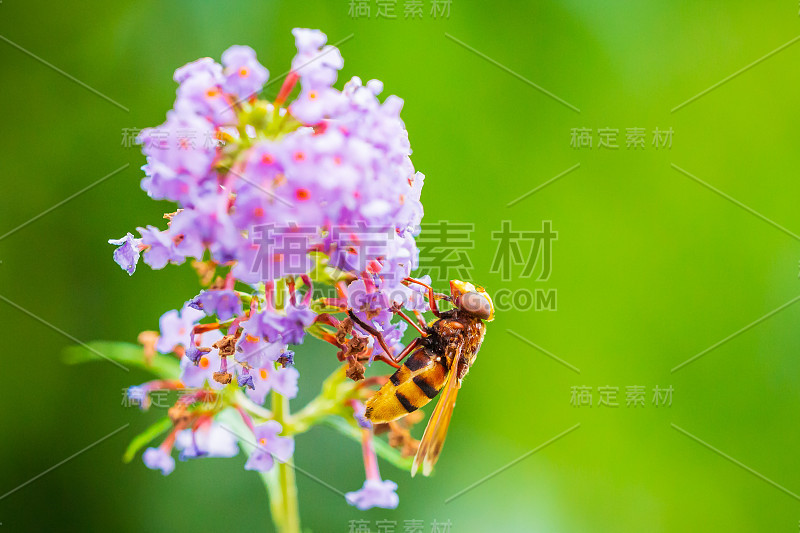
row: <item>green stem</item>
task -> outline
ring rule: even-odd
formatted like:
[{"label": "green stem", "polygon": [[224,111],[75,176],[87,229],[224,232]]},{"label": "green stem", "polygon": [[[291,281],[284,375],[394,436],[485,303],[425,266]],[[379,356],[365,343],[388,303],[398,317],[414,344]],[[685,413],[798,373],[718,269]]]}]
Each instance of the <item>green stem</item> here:
[{"label": "green stem", "polygon": [[[234,396],[235,403],[246,410],[251,416],[255,416],[259,418],[259,423],[264,422],[262,421],[273,419],[272,413],[267,409],[251,401],[242,390],[236,389]],[[286,427],[284,424],[284,434],[286,434]]]},{"label": "green stem", "polygon": [[293,435],[304,433],[330,415],[349,416],[344,404],[348,399],[357,397],[358,392],[353,382],[347,379],[344,366],[340,366],[324,381],[320,395],[310,402],[294,415],[285,419],[284,430]]},{"label": "green stem", "polygon": [[[300,527],[299,509],[293,458],[285,463],[276,460],[276,466],[262,476],[265,481],[269,495],[272,518],[279,533],[300,533]],[[285,420],[289,417],[289,409],[288,400],[273,390],[272,395],[272,408],[274,419],[283,425]]]}]

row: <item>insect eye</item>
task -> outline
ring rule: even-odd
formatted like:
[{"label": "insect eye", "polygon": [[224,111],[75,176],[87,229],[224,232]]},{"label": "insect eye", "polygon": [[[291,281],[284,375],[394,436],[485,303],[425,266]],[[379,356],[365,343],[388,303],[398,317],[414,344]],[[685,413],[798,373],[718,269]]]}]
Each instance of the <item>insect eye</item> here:
[{"label": "insect eye", "polygon": [[482,319],[489,319],[492,314],[492,305],[486,296],[478,292],[467,292],[462,295],[460,299],[460,305],[461,309]]}]

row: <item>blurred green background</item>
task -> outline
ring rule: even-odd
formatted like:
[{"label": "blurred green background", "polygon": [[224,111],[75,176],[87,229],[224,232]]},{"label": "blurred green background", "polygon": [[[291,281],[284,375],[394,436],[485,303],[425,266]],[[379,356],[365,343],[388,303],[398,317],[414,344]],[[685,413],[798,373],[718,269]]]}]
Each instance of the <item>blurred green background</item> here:
[{"label": "blurred green background", "polygon": [[[287,70],[294,51],[291,27],[321,28],[333,43],[354,34],[341,48],[346,61],[339,83],[353,75],[384,80],[385,94],[401,95],[417,168],[426,174],[424,220],[475,223],[472,278],[492,291],[525,288],[557,289],[557,311],[513,310],[499,313],[460,395],[445,452],[432,479],[413,478],[382,462],[382,475],[399,482],[400,508],[361,513],[315,482],[299,475],[303,526],[314,531],[348,531],[351,520],[395,521],[398,532],[407,520],[450,522],[450,531],[798,531],[800,499],[781,490],[800,493],[800,426],[797,422],[800,374],[800,305],[790,305],[672,374],[671,369],[799,296],[800,239],[774,226],[800,233],[797,93],[800,86],[800,44],[792,44],[673,113],[673,108],[793,39],[800,33],[797,2],[625,1],[472,2],[452,0],[449,18],[433,18],[426,0],[422,20],[404,20],[404,0],[398,0],[395,20],[360,17],[350,17],[348,0],[292,2],[138,1],[62,3],[6,0],[0,4],[0,58],[2,65],[2,234],[13,229],[126,163],[131,167],[0,240],[0,295],[81,340],[135,340],[138,331],[156,328],[159,315],[197,293],[196,275],[187,265],[154,272],[142,265],[131,279],[114,264],[106,240],[158,220],[172,205],[149,200],[139,187],[143,155],[121,145],[122,129],[159,125],[174,99],[173,70],[203,55],[217,58],[231,44],[250,44],[274,77]],[[271,530],[264,490],[256,476],[241,469],[245,457],[180,463],[168,478],[120,459],[128,440],[158,415],[121,406],[121,390],[148,377],[103,363],[74,368],[61,363],[61,351],[72,341],[3,301],[0,316],[8,335],[4,343],[0,494],[5,494],[126,423],[128,428],[0,500],[2,530],[204,531]],[[496,243],[490,236],[508,219],[516,230],[536,230],[548,219],[559,234],[549,281],[490,273]],[[345,492],[361,486],[360,447],[322,426],[297,439],[296,464]],[[295,409],[309,399],[334,363],[325,344],[309,341],[297,356],[302,388]],[[444,500],[577,424],[578,428],[450,502]],[[126,112],[7,43],[8,39],[130,109]],[[571,109],[447,37],[447,33],[581,110]],[[597,387],[618,387],[620,408],[598,407]],[[593,387],[593,407],[571,406],[571,387]],[[619,129],[617,150],[597,148],[599,127]],[[570,146],[572,128],[592,128],[593,149]],[[654,407],[651,390],[655,386],[674,388],[672,407]],[[625,407],[625,388],[646,386],[645,407]],[[645,148],[625,149],[626,128],[646,129]],[[673,168],[674,164],[756,211],[758,217]],[[674,129],[672,148],[651,146],[653,129]],[[581,166],[511,207],[506,204],[577,164]],[[752,469],[748,472],[675,428],[672,423]],[[580,370],[580,375],[510,333],[509,329]]]}]

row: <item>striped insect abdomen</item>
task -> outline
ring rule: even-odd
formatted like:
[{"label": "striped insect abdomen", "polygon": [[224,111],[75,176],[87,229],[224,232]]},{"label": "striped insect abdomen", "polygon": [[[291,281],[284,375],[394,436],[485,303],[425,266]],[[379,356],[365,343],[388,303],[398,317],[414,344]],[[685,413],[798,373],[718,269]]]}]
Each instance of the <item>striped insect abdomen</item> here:
[{"label": "striped insect abdomen", "polygon": [[386,384],[371,398],[367,401],[365,416],[375,423],[388,422],[399,418],[422,407],[435,397],[444,386],[449,369],[451,361],[447,358],[434,353],[425,348],[419,348],[407,358],[402,367],[397,370]]}]

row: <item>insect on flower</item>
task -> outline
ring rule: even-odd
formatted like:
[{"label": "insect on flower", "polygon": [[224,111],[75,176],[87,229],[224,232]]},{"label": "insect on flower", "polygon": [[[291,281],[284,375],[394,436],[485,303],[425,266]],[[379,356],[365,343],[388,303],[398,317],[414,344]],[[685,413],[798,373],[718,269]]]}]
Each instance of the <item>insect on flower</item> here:
[{"label": "insect on flower", "polygon": [[[451,296],[435,293],[429,284],[407,277],[404,283],[422,285],[427,292],[430,308],[436,319],[427,325],[418,313],[419,325],[398,310],[400,316],[419,331],[421,336],[414,339],[393,361],[397,363],[408,357],[381,389],[367,401],[365,417],[374,423],[391,422],[417,410],[444,391],[431,415],[415,457],[411,471],[413,477],[421,466],[423,475],[429,476],[441,452],[454,408],[457,394],[464,378],[475,361],[485,334],[485,323],[494,319],[493,301],[485,290],[470,283],[456,280],[450,282]],[[348,313],[352,320],[375,337],[387,354],[392,354],[379,332],[356,317],[352,310]],[[449,301],[455,308],[440,313],[436,299]]]},{"label": "insect on flower", "polygon": [[[378,80],[350,79],[341,90],[334,88],[344,58],[320,30],[294,29],[297,54],[274,100],[261,93],[270,75],[251,48],[235,44],[222,54],[222,64],[205,57],[177,69],[173,78],[178,84],[175,103],[161,126],[143,129],[137,138],[147,159],[141,186],[151,198],[175,202],[164,229],[150,224],[109,243],[116,245],[114,260],[130,275],[140,259],[154,270],[191,261],[204,289],[179,308],[162,314],[157,331],[141,334],[142,359],[157,378],[125,391],[125,399],[147,410],[155,393],[174,391],[179,397],[163,418],[134,441],[127,458],[167,430],[162,443],[143,452],[144,464],[167,475],[176,467],[172,452],[177,447],[181,459],[237,455],[239,448],[249,456],[245,469],[279,473],[265,485],[272,501],[278,531],[296,531],[299,521],[292,461],[295,439],[322,421],[330,422],[346,436],[361,442],[366,478],[362,488],[345,494],[345,501],[361,510],[398,507],[397,483],[380,477],[377,455],[403,466],[418,444],[409,433],[414,415],[394,423],[444,390],[413,465],[427,475],[439,455],[460,383],[474,360],[494,308],[485,290],[454,280],[449,295],[435,294],[427,281],[408,278],[418,265],[417,240],[424,211],[420,197],[425,177],[412,164],[409,136],[401,116],[403,100],[392,95],[379,100],[384,85]],[[338,362],[315,398],[293,414],[289,408],[299,391],[294,349],[310,335],[336,346]],[[375,447],[369,416],[374,422],[393,421],[388,446]],[[364,377],[365,364],[381,360],[398,370],[388,381],[385,376]],[[421,336],[402,350],[406,322],[415,327]],[[426,325],[420,313],[430,307],[438,319]],[[439,314],[436,299],[449,301],[455,308]],[[387,383],[365,406],[371,385]],[[133,348],[125,343],[117,349],[127,356]],[[402,313],[413,312],[420,323]]]}]

